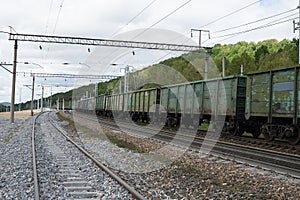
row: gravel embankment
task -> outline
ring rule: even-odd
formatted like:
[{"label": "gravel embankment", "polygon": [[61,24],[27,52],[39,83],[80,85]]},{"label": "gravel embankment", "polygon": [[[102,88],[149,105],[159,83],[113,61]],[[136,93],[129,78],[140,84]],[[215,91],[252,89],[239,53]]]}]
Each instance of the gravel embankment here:
[{"label": "gravel embankment", "polygon": [[[47,118],[43,114],[38,121],[41,127],[37,129],[38,159],[39,157],[38,166],[38,173],[40,177],[40,187],[42,192],[41,197],[43,199],[63,199],[72,198],[71,193],[64,186],[64,182],[68,182],[69,175],[60,170],[66,166],[60,166],[57,157],[65,156],[64,160],[68,160],[70,163],[69,170],[76,172],[76,176],[85,181],[87,186],[91,188],[90,191],[96,194],[97,198],[102,199],[132,199],[131,194],[105,173],[98,167],[72,144],[69,142],[49,123]],[[49,115],[55,115],[53,112]]]},{"label": "gravel embankment", "polygon": [[[166,198],[177,199],[300,199],[300,185],[299,180],[295,180],[285,176],[246,165],[213,156],[205,157],[193,152],[185,152],[182,157],[166,167],[160,169],[154,168],[159,165],[159,161],[148,163],[144,160],[140,159],[140,163],[136,160],[143,157],[142,156],[127,149],[117,147],[106,140],[103,140],[103,133],[97,134],[100,131],[97,124],[94,128],[91,123],[83,120],[79,123],[86,123],[90,127],[84,131],[80,130],[79,135],[86,148],[95,154],[113,168],[121,171],[120,173],[124,179],[130,182],[130,184],[147,197],[153,199],[162,199]],[[152,140],[130,136],[124,133],[114,132],[103,129],[107,136],[118,136],[120,139],[133,144],[141,150],[145,152],[154,151],[165,145]],[[154,169],[146,173],[128,173],[126,169],[131,160],[138,164],[145,163],[149,169]],[[173,152],[169,152],[171,157],[177,152],[175,147]]]},{"label": "gravel embankment", "polygon": [[[36,142],[38,145],[37,159],[38,167],[38,174],[41,199],[66,199],[70,198],[68,191],[64,187],[62,183],[66,181],[67,174],[61,173],[60,168],[57,162],[55,153],[59,150],[65,154],[78,172],[77,176],[87,181],[93,192],[97,193],[97,199],[132,199],[131,194],[99,169],[97,166],[88,159],[72,145],[70,144],[58,134],[54,135],[57,130],[46,125],[46,121],[42,115],[37,121],[37,135]],[[34,188],[32,166],[32,161],[31,138],[33,118],[26,120],[22,120],[16,119],[14,124],[10,123],[9,119],[0,118],[0,200],[5,199],[34,199]],[[49,148],[49,144],[53,147],[54,143],[55,152],[51,152]]]},{"label": "gravel embankment", "polygon": [[9,119],[4,119],[0,118],[0,185],[0,199],[33,199],[34,195],[33,188],[32,165],[31,137],[32,123],[33,122],[32,118],[25,120],[21,120],[15,119],[15,123],[13,124],[10,123]]}]

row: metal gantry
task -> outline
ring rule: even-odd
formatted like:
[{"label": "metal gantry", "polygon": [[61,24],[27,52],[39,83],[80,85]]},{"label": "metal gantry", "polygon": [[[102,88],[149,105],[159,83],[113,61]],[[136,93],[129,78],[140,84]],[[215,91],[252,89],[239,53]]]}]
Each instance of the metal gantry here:
[{"label": "metal gantry", "polygon": [[106,79],[110,80],[111,79],[118,78],[118,76],[108,75],[84,75],[68,74],[60,74],[44,73],[31,73],[31,76],[37,77],[41,77],[48,78],[46,77],[56,78],[72,78],[89,79]]},{"label": "metal gantry", "polygon": [[[30,73],[31,77],[33,78],[32,81],[32,93],[31,110],[31,114],[33,117],[33,106],[34,92],[35,78],[41,77],[46,78],[46,77],[49,78],[72,78],[89,79],[106,79],[110,80],[111,79],[116,78],[119,76],[105,75],[85,75],[67,74],[60,74],[42,73]],[[56,84],[55,87],[61,86],[63,85],[60,85]],[[43,87],[45,86],[44,84]]]},{"label": "metal gantry", "polygon": [[199,46],[188,45],[174,44],[163,43],[147,42],[133,41],[115,40],[103,39],[87,38],[79,37],[57,36],[43,35],[27,34],[23,34],[9,33],[9,40],[25,41],[50,43],[65,44],[87,45],[100,46],[118,47],[131,48],[151,49],[160,50],[183,51],[195,51],[200,49]]},{"label": "metal gantry", "polygon": [[11,66],[14,64],[2,63],[1,61],[0,66],[1,67],[8,72],[12,74],[13,72],[4,66]]}]

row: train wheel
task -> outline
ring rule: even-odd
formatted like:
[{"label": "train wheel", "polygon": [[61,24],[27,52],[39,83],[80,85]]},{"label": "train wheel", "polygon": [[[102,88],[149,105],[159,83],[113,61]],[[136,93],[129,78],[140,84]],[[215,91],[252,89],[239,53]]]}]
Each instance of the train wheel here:
[{"label": "train wheel", "polygon": [[[256,122],[250,122],[249,126],[248,124],[248,129],[250,133],[251,133],[254,138],[258,138],[261,134],[261,132],[259,124]],[[249,127],[250,125],[250,129]]]},{"label": "train wheel", "polygon": [[197,119],[193,119],[192,125],[194,130],[195,128],[197,130],[199,127],[199,120]]},{"label": "train wheel", "polygon": [[132,116],[132,120],[133,122],[137,122],[139,118],[137,114],[133,114]]},{"label": "train wheel", "polygon": [[259,137],[261,132],[260,133],[260,129],[258,125],[257,124],[253,124],[252,127],[252,131],[251,132],[254,138],[258,138]]},{"label": "train wheel", "polygon": [[244,133],[244,129],[241,128],[238,122],[236,124],[233,132],[233,136],[240,136]]},{"label": "train wheel", "polygon": [[271,141],[275,138],[274,137],[267,127],[263,127],[261,132],[263,133],[265,140],[270,141]]},{"label": "train wheel", "polygon": [[256,132],[252,132],[252,134],[254,138],[258,138],[259,137],[261,133],[258,131],[254,131]]},{"label": "train wheel", "polygon": [[286,130],[285,131],[285,135],[291,135],[291,136],[287,138],[287,139],[289,143],[289,144],[294,145],[298,144],[300,140],[300,135],[299,128],[296,126],[293,127]]}]

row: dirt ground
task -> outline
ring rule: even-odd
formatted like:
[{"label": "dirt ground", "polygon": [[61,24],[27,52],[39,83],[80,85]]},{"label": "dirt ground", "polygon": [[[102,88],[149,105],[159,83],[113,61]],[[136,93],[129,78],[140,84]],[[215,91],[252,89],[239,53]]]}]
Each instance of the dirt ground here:
[{"label": "dirt ground", "polygon": [[[27,111],[16,111],[14,116],[16,120],[17,119],[26,119],[30,117],[31,115],[31,111],[29,110],[25,110]],[[9,119],[10,117],[10,112],[0,112],[0,118],[5,118]]]}]

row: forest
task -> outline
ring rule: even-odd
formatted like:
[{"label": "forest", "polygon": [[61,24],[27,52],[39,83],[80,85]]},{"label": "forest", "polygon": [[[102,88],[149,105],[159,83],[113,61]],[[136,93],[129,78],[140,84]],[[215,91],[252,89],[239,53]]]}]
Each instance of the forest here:
[{"label": "forest", "polygon": [[[208,78],[213,78],[221,75],[222,69],[222,57],[225,56],[226,71],[226,75],[235,75],[240,74],[240,66],[243,65],[245,74],[253,72],[263,71],[282,68],[297,65],[299,52],[298,48],[299,40],[297,39],[289,40],[285,39],[281,41],[272,39],[255,43],[242,41],[235,44],[217,44],[211,49],[207,51],[211,59],[209,66],[213,63],[217,66],[218,70],[214,71],[210,70]],[[202,75],[204,70],[205,54],[196,52],[190,52],[177,57],[170,58],[145,68],[141,70],[130,73],[129,78],[129,89],[144,89],[154,87],[161,85],[166,85],[189,81],[200,80],[204,78]],[[120,88],[124,86],[124,80],[121,78],[98,84],[98,94],[106,94],[114,92],[120,92]],[[172,72],[172,76],[166,78],[166,74]],[[89,87],[94,89],[94,84]],[[121,87],[119,84],[119,79],[121,82]],[[84,89],[88,89],[85,86]]]},{"label": "forest", "polygon": [[298,64],[298,56],[299,52],[298,48],[299,40],[296,39],[290,40],[285,39],[281,41],[273,40],[267,40],[255,43],[253,42],[247,42],[243,41],[236,44],[230,44],[222,45],[218,44],[213,47],[212,52],[212,56],[217,66],[221,69],[222,63],[222,56],[224,55],[226,59],[226,74],[231,75],[238,74],[240,69],[240,65],[243,64],[245,70],[245,74],[253,72],[269,70],[281,68]]},{"label": "forest", "polygon": [[[243,65],[244,70],[244,74],[275,69],[279,69],[296,65],[298,64],[298,54],[299,56],[298,43],[299,43],[297,39],[289,40],[285,39],[281,41],[272,39],[254,43],[256,42],[248,42],[242,41],[235,44],[216,44],[213,48],[206,51],[210,57],[208,66],[209,70],[208,74],[208,78],[220,77],[222,74],[222,58],[225,57],[226,76],[233,75],[241,74],[241,65]],[[139,71],[130,74],[131,79],[130,84],[134,86],[130,88],[136,89],[147,88],[155,86],[155,83],[164,83],[157,85],[172,84],[183,82],[199,80],[203,80],[206,53],[192,52],[180,56],[168,59]],[[150,78],[154,79],[154,83],[139,87],[133,87],[140,82],[151,82]],[[169,76],[166,80],[166,74],[171,72],[173,76]],[[180,74],[178,75],[169,69],[173,69]]]}]

